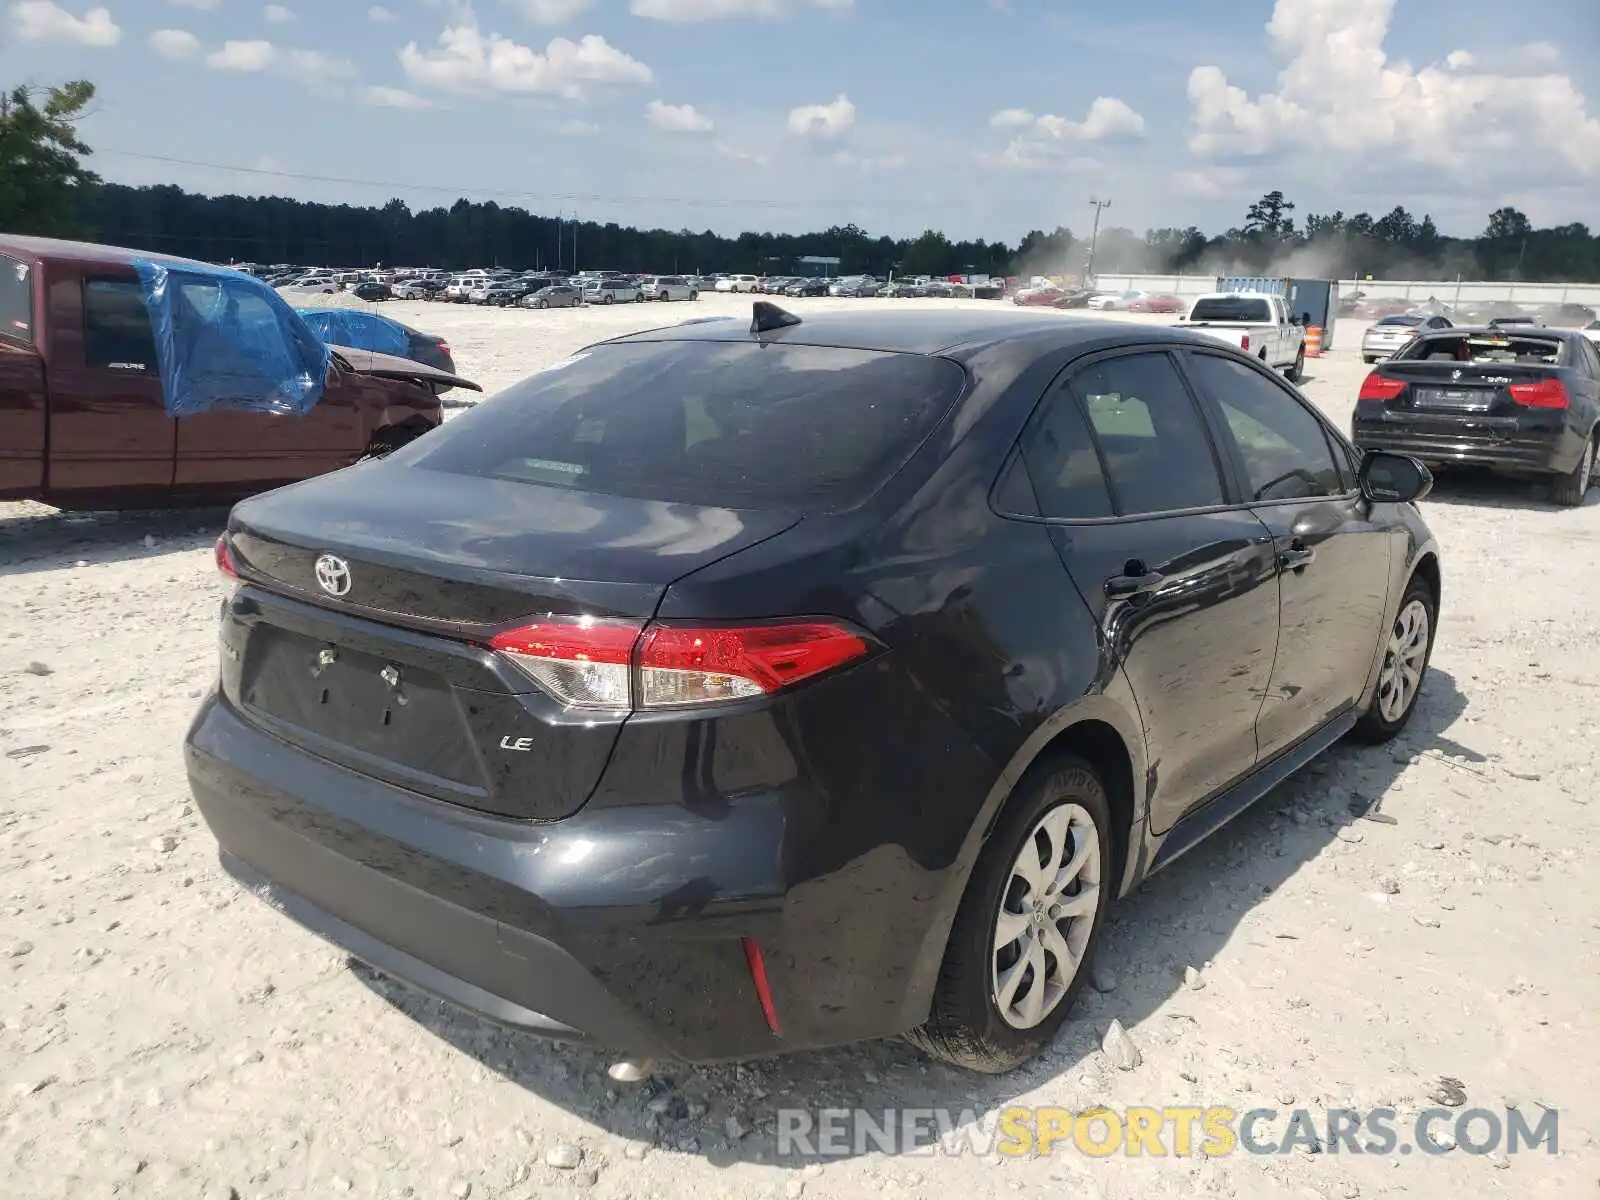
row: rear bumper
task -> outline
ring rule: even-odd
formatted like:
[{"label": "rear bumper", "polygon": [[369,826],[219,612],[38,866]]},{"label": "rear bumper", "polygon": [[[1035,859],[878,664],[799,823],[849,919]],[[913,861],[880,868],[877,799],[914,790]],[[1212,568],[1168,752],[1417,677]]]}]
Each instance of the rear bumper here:
[{"label": "rear bumper", "polygon": [[[740,1059],[895,1035],[923,1021],[959,888],[950,860],[924,865],[880,833],[872,812],[862,810],[857,828],[818,809],[817,791],[803,781],[692,804],[640,800],[641,792],[670,790],[659,754],[639,755],[639,770],[624,781],[632,802],[592,803],[567,820],[536,823],[469,812],[327,762],[262,731],[213,693],[197,714],[184,744],[189,781],[198,808],[219,842],[224,867],[297,922],[382,972],[465,1009],[532,1033],[640,1056],[703,1062]],[[746,954],[746,938],[761,948],[780,1030],[769,1028]],[[676,738],[678,728],[663,726],[650,737]]]},{"label": "rear bumper", "polygon": [[1422,428],[1406,420],[1364,418],[1358,413],[1352,425],[1352,440],[1361,450],[1381,450],[1410,455],[1429,465],[1462,465],[1483,466],[1508,471],[1547,474],[1566,474],[1575,468],[1583,449],[1583,439],[1562,428],[1530,430],[1506,423],[1498,426],[1478,425],[1464,421],[1456,428]]}]

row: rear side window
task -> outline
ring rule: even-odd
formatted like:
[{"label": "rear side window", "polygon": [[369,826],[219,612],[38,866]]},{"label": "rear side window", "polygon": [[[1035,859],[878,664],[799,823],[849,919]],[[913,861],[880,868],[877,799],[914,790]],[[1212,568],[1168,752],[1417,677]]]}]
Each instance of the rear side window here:
[{"label": "rear side window", "polygon": [[91,279],[84,280],[85,363],[88,367],[130,372],[154,372],[158,366],[152,326],[140,283],[136,280]]},{"label": "rear side window", "polygon": [[1100,458],[1082,408],[1070,389],[1061,387],[1043,405],[1023,438],[1023,455],[1041,516],[1060,519],[1087,519],[1113,516],[1114,511]]},{"label": "rear side window", "polygon": [[33,274],[28,265],[6,257],[0,257],[0,335],[31,343],[34,337],[33,322]]},{"label": "rear side window", "polygon": [[1149,514],[1224,504],[1222,484],[1208,435],[1184,383],[1166,353],[1152,352],[1127,355],[1096,363],[1076,373],[1071,384],[1087,416],[1105,465],[1116,510],[1121,515]]},{"label": "rear side window", "polygon": [[965,390],[966,374],[956,363],[927,356],[828,347],[689,340],[600,345],[536,373],[393,456],[416,467],[662,502],[730,508],[844,509],[863,501],[908,459]]}]

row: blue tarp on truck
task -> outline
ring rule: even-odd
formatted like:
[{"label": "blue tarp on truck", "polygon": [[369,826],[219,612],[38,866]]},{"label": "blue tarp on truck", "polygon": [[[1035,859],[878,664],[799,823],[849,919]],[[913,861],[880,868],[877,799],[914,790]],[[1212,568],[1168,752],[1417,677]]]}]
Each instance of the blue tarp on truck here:
[{"label": "blue tarp on truck", "polygon": [[206,265],[137,259],[132,263],[140,279],[155,338],[166,412],[176,418],[224,409],[296,416],[309,412],[322,398],[332,353],[327,345],[279,294],[264,282],[239,271]]}]

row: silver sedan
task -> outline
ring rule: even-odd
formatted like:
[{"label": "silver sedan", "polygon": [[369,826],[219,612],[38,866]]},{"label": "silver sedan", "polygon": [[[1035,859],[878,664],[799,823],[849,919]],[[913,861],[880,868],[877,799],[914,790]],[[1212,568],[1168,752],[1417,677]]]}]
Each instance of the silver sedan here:
[{"label": "silver sedan", "polygon": [[1451,327],[1451,322],[1443,316],[1423,314],[1401,314],[1381,318],[1368,328],[1362,339],[1362,360],[1368,364],[1391,357],[1414,337],[1423,332]]}]

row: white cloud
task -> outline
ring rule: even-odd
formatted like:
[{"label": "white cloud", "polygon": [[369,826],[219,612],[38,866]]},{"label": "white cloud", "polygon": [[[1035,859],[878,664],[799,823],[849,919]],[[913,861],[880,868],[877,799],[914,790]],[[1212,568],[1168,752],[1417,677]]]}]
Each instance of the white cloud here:
[{"label": "white cloud", "polygon": [[990,120],[991,126],[998,128],[1018,128],[1031,126],[1037,118],[1029,110],[1013,108],[1003,110],[993,115]]},{"label": "white cloud", "polygon": [[791,133],[804,136],[837,137],[854,126],[856,115],[856,108],[846,95],[841,93],[831,103],[807,105],[794,108],[788,115],[788,127]]},{"label": "white cloud", "polygon": [[373,106],[402,109],[412,109],[432,107],[431,101],[403,89],[386,86],[374,86],[365,87],[361,95],[366,103]]},{"label": "white cloud", "polygon": [[637,17],[664,22],[684,24],[737,19],[760,19],[771,20],[787,18],[800,6],[838,13],[851,11],[855,0],[631,0],[630,12]]},{"label": "white cloud", "polygon": [[287,7],[277,4],[269,4],[263,8],[263,17],[267,22],[275,24],[285,24],[294,22],[297,18],[295,13]]},{"label": "white cloud", "polygon": [[122,31],[114,22],[108,9],[102,7],[94,8],[79,17],[49,0],[25,0],[12,6],[11,13],[18,36],[25,40],[60,40],[76,42],[83,45],[107,47],[117,45]]},{"label": "white cloud", "polygon": [[651,100],[646,107],[646,118],[651,125],[663,131],[681,133],[704,133],[714,130],[714,122],[691,105],[671,105],[658,100]]},{"label": "white cloud", "polygon": [[1019,131],[998,160],[1000,165],[1024,170],[1057,169],[1082,173],[1095,160],[1071,158],[1072,147],[1080,144],[1130,139],[1142,136],[1145,130],[1145,118],[1120,99],[1102,96],[1092,102],[1083,120],[1076,121],[1050,114],[1037,115],[1025,109],[1012,108],[998,111],[989,119],[992,127]]},{"label": "white cloud", "polygon": [[221,0],[167,0],[171,6],[199,11],[214,11],[220,7]]},{"label": "white cloud", "polygon": [[277,52],[272,43],[262,40],[228,40],[221,48],[206,57],[206,64],[213,69],[246,72],[256,72],[264,70],[275,61]]},{"label": "white cloud", "polygon": [[396,22],[398,18],[396,14],[381,5],[373,5],[368,10],[368,18],[371,22],[379,24],[388,24]]},{"label": "white cloud", "polygon": [[198,38],[190,32],[179,29],[163,29],[152,32],[148,40],[150,45],[156,52],[164,57],[175,59],[191,57],[199,52],[201,44]]},{"label": "white cloud", "polygon": [[574,118],[562,122],[557,128],[557,133],[563,136],[576,137],[592,136],[600,132],[600,127],[592,122]]},{"label": "white cloud", "polygon": [[516,93],[556,95],[572,99],[580,98],[588,85],[642,85],[654,81],[652,69],[595,35],[585,35],[578,41],[555,37],[541,53],[497,34],[483,35],[474,24],[464,23],[446,29],[439,35],[439,49],[424,51],[413,41],[400,51],[401,64],[414,83],[450,90],[493,90]]},{"label": "white cloud", "polygon": [[1528,177],[1539,170],[1569,178],[1600,176],[1600,120],[1588,113],[1585,98],[1570,77],[1551,70],[1559,52],[1540,42],[1486,66],[1465,51],[1448,55],[1443,65],[1418,68],[1385,52],[1396,0],[1277,0],[1266,32],[1285,64],[1276,89],[1253,98],[1213,64],[1194,68],[1187,85],[1194,123],[1189,149],[1202,157],[1252,157],[1302,152],[1334,165],[1367,162],[1383,151],[1483,185],[1491,176]]},{"label": "white cloud", "polygon": [[586,10],[590,6],[591,0],[515,0],[516,5],[525,17],[536,24],[547,25],[559,25],[570,21]]}]

